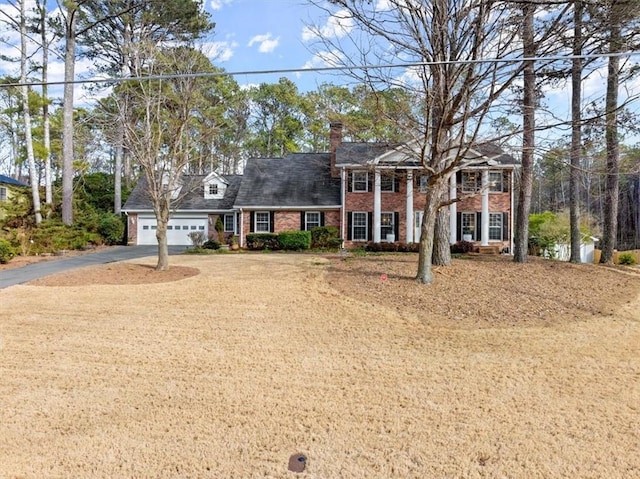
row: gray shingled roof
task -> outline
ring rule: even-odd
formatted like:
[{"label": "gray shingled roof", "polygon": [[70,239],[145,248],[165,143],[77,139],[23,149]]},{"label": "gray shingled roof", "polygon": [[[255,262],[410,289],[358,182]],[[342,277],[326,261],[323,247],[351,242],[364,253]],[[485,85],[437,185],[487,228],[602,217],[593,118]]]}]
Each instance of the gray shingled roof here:
[{"label": "gray shingled roof", "polygon": [[319,207],[340,205],[340,184],[339,179],[333,179],[330,175],[330,153],[295,153],[284,158],[270,159],[249,159],[245,167],[243,179],[234,206],[241,207],[263,206],[268,207],[297,207],[314,206]]},{"label": "gray shingled roof", "polygon": [[[392,145],[384,143],[354,143],[346,142],[337,147],[336,152],[336,167],[359,165],[369,166],[375,159],[384,154],[395,149],[401,145]],[[516,164],[516,160],[510,155],[506,153],[496,143],[481,143],[473,146],[472,149],[478,153],[503,165],[512,165]],[[415,159],[402,161],[402,166],[407,167],[418,167],[421,165]]]},{"label": "gray shingled roof", "polygon": [[[229,183],[223,199],[204,199],[203,181],[206,175],[185,175],[182,177],[183,185],[181,191],[189,191],[178,204],[173,206],[182,211],[225,211],[232,210],[242,177],[239,175],[221,175]],[[151,210],[152,206],[151,202],[147,195],[146,190],[147,181],[145,177],[142,177],[137,184],[124,205],[123,210],[128,211]]]},{"label": "gray shingled roof", "polygon": [[29,185],[23,182],[7,176],[3,175],[0,174],[0,184],[6,184],[15,186],[28,187]]}]

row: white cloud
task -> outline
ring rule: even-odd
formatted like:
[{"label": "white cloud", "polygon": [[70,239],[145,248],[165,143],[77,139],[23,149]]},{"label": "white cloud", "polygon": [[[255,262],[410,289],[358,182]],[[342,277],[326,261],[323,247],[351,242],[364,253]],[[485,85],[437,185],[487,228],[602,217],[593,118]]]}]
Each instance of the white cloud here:
[{"label": "white cloud", "polygon": [[315,53],[311,59],[304,64],[302,68],[306,69],[328,67],[336,67],[344,64],[344,57],[343,53],[336,50],[329,51],[319,52]]},{"label": "white cloud", "polygon": [[392,6],[389,0],[378,0],[375,6],[375,10],[378,11],[384,11],[391,10]]},{"label": "white cloud", "polygon": [[231,4],[233,0],[211,0],[210,2],[210,6],[212,10],[218,10],[222,8],[223,6]]},{"label": "white cloud", "polygon": [[221,62],[225,62],[230,60],[234,54],[235,49],[238,47],[238,43],[234,41],[216,41],[214,42],[210,42],[203,44],[203,50],[211,60]]},{"label": "white cloud", "polygon": [[265,34],[252,37],[248,44],[249,48],[255,44],[259,44],[258,51],[261,53],[269,53],[273,52],[279,43],[279,37],[274,39],[270,33]]},{"label": "white cloud", "polygon": [[311,41],[318,38],[341,38],[346,36],[354,29],[354,20],[349,14],[347,10],[340,10],[329,17],[324,26],[318,27],[314,27],[304,26],[302,33],[302,37],[303,41]]}]

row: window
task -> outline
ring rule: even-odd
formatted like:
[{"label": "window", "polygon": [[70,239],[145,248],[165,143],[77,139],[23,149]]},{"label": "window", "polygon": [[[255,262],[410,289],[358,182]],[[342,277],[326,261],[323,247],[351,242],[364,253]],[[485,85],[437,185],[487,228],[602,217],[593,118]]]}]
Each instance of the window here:
[{"label": "window", "polygon": [[368,220],[368,216],[366,212],[352,212],[352,241],[367,241]]},{"label": "window", "polygon": [[386,192],[394,192],[395,190],[395,178],[394,174],[390,173],[384,173],[382,174],[381,175],[381,191]]},{"label": "window", "polygon": [[0,187],[0,201],[7,201],[8,197],[7,192],[7,188],[5,187]]},{"label": "window", "polygon": [[224,217],[224,231],[227,232],[235,232],[235,218],[233,214],[225,214]]},{"label": "window", "polygon": [[208,187],[208,194],[211,195],[218,195],[218,185],[216,184],[209,184]]},{"label": "window", "polygon": [[428,188],[428,181],[429,177],[425,175],[422,175],[418,177],[418,189],[420,193],[426,193]]},{"label": "window", "polygon": [[368,192],[368,173],[365,171],[356,171],[352,173],[352,192]]},{"label": "window", "polygon": [[500,171],[489,171],[489,192],[503,192],[503,173]]},{"label": "window", "polygon": [[464,211],[461,215],[462,227],[463,241],[465,236],[470,236],[470,240],[475,240],[476,220],[476,213],[464,213]]},{"label": "window", "polygon": [[471,172],[462,172],[462,190],[465,192],[476,192],[480,189],[481,183],[481,172],[477,171]]},{"label": "window", "polygon": [[502,240],[502,226],[503,213],[489,213],[489,240]]},{"label": "window", "polygon": [[394,213],[390,212],[382,212],[381,215],[381,239],[386,241],[387,235],[394,235],[395,233],[394,217]]},{"label": "window", "polygon": [[270,212],[255,212],[255,232],[267,232],[267,233],[271,231],[270,226]]},{"label": "window", "polygon": [[172,225],[168,225],[167,228],[167,230],[173,230],[173,226]]},{"label": "window", "polygon": [[304,230],[310,231],[312,228],[321,226],[321,216],[320,212],[305,212],[305,221]]}]

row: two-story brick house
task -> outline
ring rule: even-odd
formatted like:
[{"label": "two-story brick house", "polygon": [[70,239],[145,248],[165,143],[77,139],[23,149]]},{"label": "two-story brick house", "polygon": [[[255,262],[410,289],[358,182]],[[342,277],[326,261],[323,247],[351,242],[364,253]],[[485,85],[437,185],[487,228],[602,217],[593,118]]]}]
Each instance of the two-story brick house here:
[{"label": "two-story brick house", "polygon": [[[330,153],[300,153],[272,159],[261,158],[248,160],[242,177],[222,177],[214,174],[185,181],[195,186],[177,207],[172,220],[179,229],[181,235],[172,235],[173,244],[189,244],[187,232],[198,229],[214,237],[213,225],[219,214],[224,220],[226,234],[239,235],[241,247],[246,243],[246,235],[255,232],[277,232],[289,230],[309,230],[315,226],[337,226],[347,246],[370,242],[396,241],[406,243],[418,242],[425,200],[426,177],[421,166],[406,153],[405,145],[342,142],[342,124],[333,122],[330,127]],[[468,167],[451,177],[450,196],[456,199],[450,206],[451,243],[464,239],[482,245],[493,245],[498,249],[511,248],[513,200],[512,190],[515,161],[496,146],[485,143],[468,150]],[[151,244],[155,241],[150,204],[145,203],[144,185],[141,181],[123,209],[129,215],[129,244]],[[211,194],[212,186],[216,191],[215,201]]]}]

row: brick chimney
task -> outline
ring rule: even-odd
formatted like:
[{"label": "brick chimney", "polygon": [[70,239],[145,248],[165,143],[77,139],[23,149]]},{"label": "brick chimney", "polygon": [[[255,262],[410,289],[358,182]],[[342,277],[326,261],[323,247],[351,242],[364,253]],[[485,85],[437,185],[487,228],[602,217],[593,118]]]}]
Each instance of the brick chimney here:
[{"label": "brick chimney", "polygon": [[342,144],[342,132],[343,124],[340,122],[331,122],[330,125],[330,158],[331,176],[334,178],[340,178],[340,171],[336,167],[336,148]]}]

